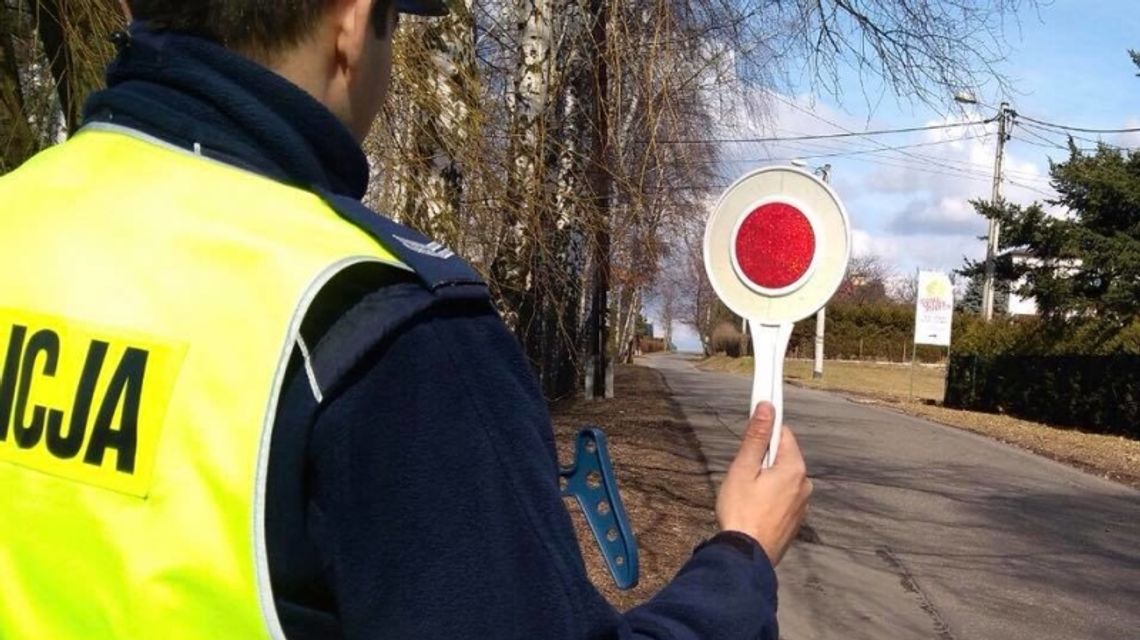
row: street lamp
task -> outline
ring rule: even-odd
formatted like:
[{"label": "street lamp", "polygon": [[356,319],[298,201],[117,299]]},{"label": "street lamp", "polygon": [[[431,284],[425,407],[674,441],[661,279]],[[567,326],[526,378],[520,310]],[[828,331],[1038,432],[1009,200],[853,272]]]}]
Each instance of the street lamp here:
[{"label": "street lamp", "polygon": [[963,104],[977,105],[978,103],[976,98],[971,92],[965,91],[960,91],[954,94],[954,101]]},{"label": "street lamp", "polygon": [[[814,343],[813,379],[821,379],[823,376],[824,342],[826,315],[826,305],[816,313],[816,329]],[[830,183],[831,171],[831,164],[825,164],[819,167],[812,168],[813,173],[821,178],[824,183]],[[792,160],[793,165],[805,169],[810,168],[805,160],[797,158]]]},{"label": "street lamp", "polygon": [[[996,218],[990,218],[988,227],[985,266],[982,297],[982,312],[984,320],[988,322],[992,319],[994,306],[994,295],[995,265],[1000,229],[1000,224]],[[1002,178],[1004,146],[1009,137],[1008,129],[1012,127],[1012,117],[1014,113],[1007,102],[1001,102],[996,119],[998,123],[998,138],[996,148],[992,189],[991,204],[996,207],[999,203]],[[954,95],[954,100],[961,104],[979,105],[979,103],[972,93],[961,91]]]}]

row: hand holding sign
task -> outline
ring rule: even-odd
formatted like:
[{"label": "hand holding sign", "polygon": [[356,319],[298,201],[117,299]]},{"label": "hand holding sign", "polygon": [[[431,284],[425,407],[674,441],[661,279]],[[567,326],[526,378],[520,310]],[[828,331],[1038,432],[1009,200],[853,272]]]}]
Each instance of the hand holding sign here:
[{"label": "hand holding sign", "polygon": [[812,483],[806,477],[806,468],[792,430],[788,429],[779,444],[779,463],[761,471],[760,463],[768,446],[773,427],[774,409],[770,403],[761,403],[756,409],[743,436],[739,452],[728,469],[718,493],[716,508],[718,523],[723,531],[737,531],[752,537],[764,550],[771,563],[776,566],[792,542],[807,511],[807,502],[812,490]]},{"label": "hand holding sign", "polygon": [[755,372],[751,405],[752,412],[761,401],[770,401],[775,407],[774,425],[763,466],[771,466],[779,446],[783,411],[782,394],[783,360],[794,322],[811,315],[824,306],[837,289],[845,273],[850,251],[850,227],[846,212],[833,190],[814,176],[794,168],[774,167],[751,172],[733,184],[721,197],[705,228],[704,251],[706,270],[715,291],[730,310],[748,320],[752,330],[755,359]]}]

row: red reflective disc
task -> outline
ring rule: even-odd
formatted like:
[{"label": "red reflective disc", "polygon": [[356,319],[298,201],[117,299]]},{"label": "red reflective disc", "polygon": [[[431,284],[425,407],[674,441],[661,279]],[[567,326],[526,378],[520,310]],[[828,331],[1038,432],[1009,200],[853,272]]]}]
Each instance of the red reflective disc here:
[{"label": "red reflective disc", "polygon": [[735,248],[737,260],[743,274],[756,285],[770,289],[781,289],[794,283],[804,275],[809,267],[815,252],[815,236],[809,221],[799,209],[786,203],[775,202],[763,205],[750,212],[741,225],[735,239]]}]

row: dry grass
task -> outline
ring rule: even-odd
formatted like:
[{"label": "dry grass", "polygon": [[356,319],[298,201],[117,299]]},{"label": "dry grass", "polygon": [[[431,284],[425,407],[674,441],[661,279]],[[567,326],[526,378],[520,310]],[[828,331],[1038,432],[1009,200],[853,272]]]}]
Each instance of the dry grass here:
[{"label": "dry grass", "polygon": [[[882,405],[912,415],[984,435],[1123,483],[1140,487],[1140,441],[1117,436],[1090,433],[1077,429],[1062,428],[1003,415],[950,409],[940,405],[943,395],[945,369],[938,367],[920,367],[915,370],[914,402],[909,400],[910,374],[909,365],[826,361],[822,380],[813,380],[811,376],[812,362],[804,360],[785,360],[785,377],[788,382],[801,386],[828,390],[869,398]],[[707,359],[701,365],[703,369],[752,375],[752,358],[732,359],[720,356]]]},{"label": "dry grass", "polygon": [[576,503],[566,501],[572,515],[591,579],[615,606],[626,609],[647,600],[671,579],[690,556],[695,545],[715,533],[715,496],[707,474],[706,464],[694,435],[671,398],[659,372],[645,367],[623,366],[616,370],[616,399],[596,401],[573,400],[557,404],[552,410],[560,457],[565,462],[569,462],[574,436],[582,426],[597,425],[605,429],[623,501],[639,543],[641,580],[635,589],[625,592],[616,590]]},{"label": "dry grass", "polygon": [[[812,360],[786,359],[785,364],[785,379],[801,386],[832,391],[842,391],[895,400],[906,400],[909,396],[912,372],[910,364],[879,363],[848,361],[826,361],[824,365],[824,375],[822,379],[812,379]],[[945,379],[945,366],[916,365],[913,371],[915,399],[942,402]],[[725,356],[715,356],[702,361],[701,368],[708,370],[752,374],[754,365],[751,357],[733,359]]]},{"label": "dry grass", "polygon": [[909,399],[911,391],[911,384],[913,379],[913,399],[942,402],[944,391],[946,370],[944,366],[915,365],[913,370],[910,365],[886,363],[873,363],[838,361],[825,363],[823,379],[812,379],[812,362],[805,360],[787,360],[785,364],[785,377],[803,386],[828,390],[840,390],[893,399]]}]

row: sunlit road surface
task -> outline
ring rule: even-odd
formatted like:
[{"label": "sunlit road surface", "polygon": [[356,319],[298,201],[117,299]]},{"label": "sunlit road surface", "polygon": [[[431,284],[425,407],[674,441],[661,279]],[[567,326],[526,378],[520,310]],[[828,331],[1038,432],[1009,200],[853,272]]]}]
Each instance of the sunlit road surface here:
[{"label": "sunlit road surface", "polygon": [[[1003,640],[1140,640],[1140,492],[985,438],[846,399],[839,395],[787,386],[786,421],[795,428],[815,486],[808,527],[778,567],[781,635],[786,640],[874,639]],[[735,451],[746,422],[751,380],[745,376],[698,371],[685,355],[648,356],[641,362],[661,371],[699,439],[717,483]]]}]

